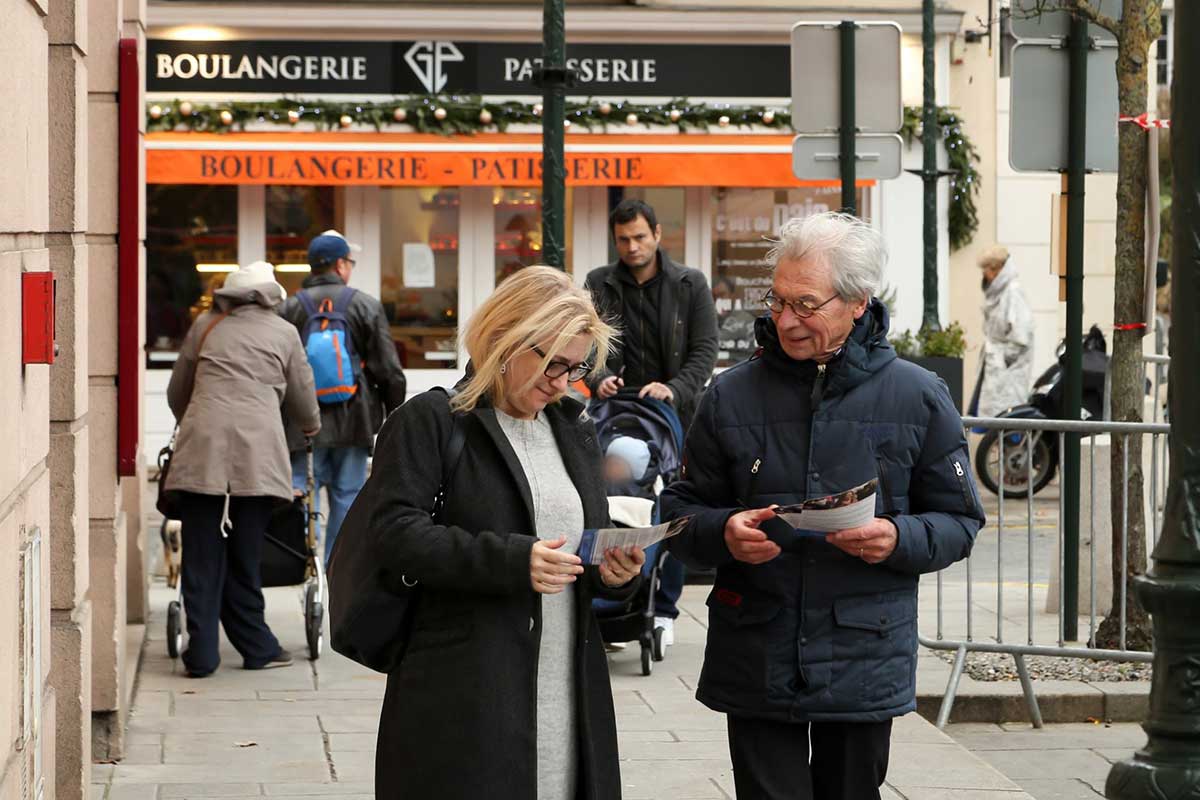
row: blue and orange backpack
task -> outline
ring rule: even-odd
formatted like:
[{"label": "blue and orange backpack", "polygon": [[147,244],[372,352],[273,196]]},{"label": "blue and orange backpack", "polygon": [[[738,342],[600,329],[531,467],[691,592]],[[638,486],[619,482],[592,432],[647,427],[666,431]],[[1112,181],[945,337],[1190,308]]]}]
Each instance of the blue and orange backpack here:
[{"label": "blue and orange backpack", "polygon": [[320,404],[338,404],[347,402],[355,396],[362,365],[355,351],[345,312],[356,292],[355,288],[345,287],[335,298],[323,300],[318,307],[306,289],[296,295],[308,316],[301,332],[301,339],[314,376],[317,398]]}]

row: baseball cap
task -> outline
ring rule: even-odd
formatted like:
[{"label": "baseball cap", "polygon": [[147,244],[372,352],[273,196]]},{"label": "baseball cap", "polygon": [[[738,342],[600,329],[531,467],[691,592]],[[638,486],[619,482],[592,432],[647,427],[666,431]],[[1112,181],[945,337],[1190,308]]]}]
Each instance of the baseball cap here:
[{"label": "baseball cap", "polygon": [[308,250],[308,262],[313,268],[331,265],[339,258],[347,258],[353,252],[361,252],[361,247],[356,244],[349,243],[340,232],[330,229],[315,237],[310,243]]}]

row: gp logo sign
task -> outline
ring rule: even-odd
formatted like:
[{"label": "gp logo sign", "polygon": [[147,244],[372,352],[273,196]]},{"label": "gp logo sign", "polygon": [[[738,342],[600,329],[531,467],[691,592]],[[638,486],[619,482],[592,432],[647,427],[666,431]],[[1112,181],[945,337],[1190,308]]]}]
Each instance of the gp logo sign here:
[{"label": "gp logo sign", "polygon": [[417,41],[405,53],[404,59],[427,91],[431,94],[442,92],[449,78],[444,69],[446,64],[464,61],[464,56],[457,46],[451,42]]}]

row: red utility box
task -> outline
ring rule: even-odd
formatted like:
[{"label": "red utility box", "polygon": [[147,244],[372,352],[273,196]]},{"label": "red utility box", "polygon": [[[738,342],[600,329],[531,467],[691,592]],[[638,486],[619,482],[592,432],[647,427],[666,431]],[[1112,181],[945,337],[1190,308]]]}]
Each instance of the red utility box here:
[{"label": "red utility box", "polygon": [[22,365],[37,364],[52,364],[56,353],[55,336],[55,285],[53,272],[22,272]]}]

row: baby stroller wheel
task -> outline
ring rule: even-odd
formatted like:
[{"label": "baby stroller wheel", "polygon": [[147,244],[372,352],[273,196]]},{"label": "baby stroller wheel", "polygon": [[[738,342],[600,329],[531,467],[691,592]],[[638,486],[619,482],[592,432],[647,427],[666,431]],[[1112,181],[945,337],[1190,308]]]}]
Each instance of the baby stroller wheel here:
[{"label": "baby stroller wheel", "polygon": [[168,606],[167,613],[167,651],[170,658],[174,659],[178,657],[181,649],[182,641],[181,612],[181,604],[176,600],[171,600]]},{"label": "baby stroller wheel", "polygon": [[661,627],[656,627],[653,632],[653,660],[660,662],[664,660],[665,652],[663,644],[663,637],[665,630]]},{"label": "baby stroller wheel", "polygon": [[651,647],[644,642],[641,644],[641,666],[643,676],[650,676],[652,672],[653,656]]},{"label": "baby stroller wheel", "polygon": [[306,587],[305,600],[305,622],[306,636],[310,659],[317,660],[320,656],[323,646],[323,605],[318,599],[318,586],[315,582],[310,584]]}]

